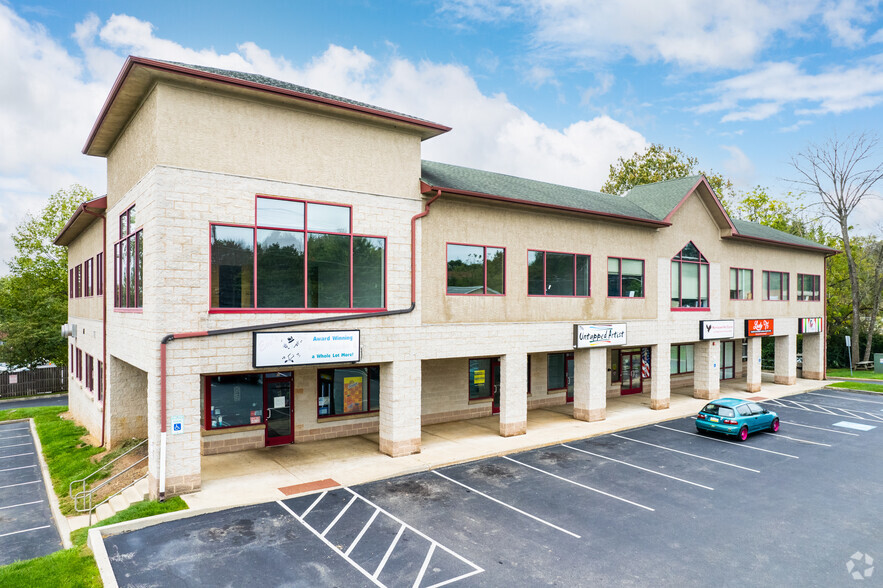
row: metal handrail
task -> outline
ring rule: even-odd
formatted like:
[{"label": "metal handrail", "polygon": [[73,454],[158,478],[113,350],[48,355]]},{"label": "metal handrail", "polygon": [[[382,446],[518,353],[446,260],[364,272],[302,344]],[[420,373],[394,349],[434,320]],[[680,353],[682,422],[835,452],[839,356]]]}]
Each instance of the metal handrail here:
[{"label": "metal handrail", "polygon": [[[111,500],[111,499],[125,491],[127,489],[135,485],[142,480],[146,479],[149,474],[145,474],[132,482],[115,493],[107,497],[103,500],[97,504],[93,506],[90,505],[89,513],[89,517],[87,526],[91,526],[91,521],[93,512],[99,508],[103,504]],[[90,495],[90,502],[91,504],[91,493]],[[118,476],[114,476],[115,479]]]},{"label": "metal handrail", "polygon": [[[96,487],[88,490],[86,488],[87,482],[98,474],[112,465],[119,460],[146,444],[146,438],[116,458],[105,464],[97,469],[89,475],[82,479],[73,481],[69,485],[69,496],[74,502],[74,508],[76,512],[85,512],[90,511],[90,520],[91,522],[92,498],[94,492],[147,459],[146,456],[134,464],[128,467],[124,470],[106,480]],[[74,486],[78,484],[81,485],[80,491],[74,494]],[[83,498],[83,508],[78,508],[78,499]],[[89,507],[86,509],[86,498],[88,498]]]},{"label": "metal handrail", "polygon": [[[85,512],[92,509],[92,498],[95,493],[102,488],[118,478],[127,472],[135,468],[148,459],[146,455],[145,457],[139,460],[113,476],[105,480],[97,486],[88,490],[82,491],[71,497],[74,501],[74,507],[77,512]],[[83,509],[78,508],[78,503],[81,498],[83,499]],[[89,507],[86,507],[86,498],[88,498]],[[94,507],[97,508],[98,504]]]}]

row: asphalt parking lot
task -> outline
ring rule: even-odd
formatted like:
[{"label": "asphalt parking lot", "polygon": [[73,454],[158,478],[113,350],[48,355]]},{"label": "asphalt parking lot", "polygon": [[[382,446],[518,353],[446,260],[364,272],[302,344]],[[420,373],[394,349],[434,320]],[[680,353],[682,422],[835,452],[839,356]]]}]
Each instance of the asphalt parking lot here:
[{"label": "asphalt parking lot", "polygon": [[692,419],[686,418],[574,442],[371,483],[175,521],[105,538],[105,547],[120,586],[236,586],[258,581],[265,586],[516,586],[659,585],[663,586],[748,585],[825,586],[856,585],[855,573],[863,577],[862,585],[883,584],[883,569],[874,576],[872,558],[883,558],[883,507],[883,396],[825,390],[763,403],[780,415],[780,433],[755,433],[743,444],[719,436],[697,435]]},{"label": "asphalt parking lot", "polygon": [[63,548],[53,520],[33,438],[28,422],[0,423],[0,566],[16,561],[47,555]]}]

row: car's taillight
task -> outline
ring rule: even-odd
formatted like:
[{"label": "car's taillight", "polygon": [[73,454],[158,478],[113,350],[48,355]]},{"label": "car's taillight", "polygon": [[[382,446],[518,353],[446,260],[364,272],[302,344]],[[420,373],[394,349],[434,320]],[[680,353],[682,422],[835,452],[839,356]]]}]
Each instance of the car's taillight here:
[{"label": "car's taillight", "polygon": [[700,414],[697,415],[697,419],[704,420],[706,419],[706,416],[700,413]]},{"label": "car's taillight", "polygon": [[738,421],[729,419],[726,419],[722,422],[725,424],[730,425],[734,425],[738,424]]}]

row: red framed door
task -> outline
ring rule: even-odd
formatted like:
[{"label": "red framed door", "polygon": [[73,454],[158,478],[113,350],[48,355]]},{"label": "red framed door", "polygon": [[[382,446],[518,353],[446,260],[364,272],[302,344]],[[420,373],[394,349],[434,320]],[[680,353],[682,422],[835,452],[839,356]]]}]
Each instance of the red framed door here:
[{"label": "red framed door", "polygon": [[265,433],[265,446],[272,446],[293,443],[292,377],[284,378],[264,378]]},{"label": "red framed door", "polygon": [[622,395],[639,393],[643,392],[641,354],[639,349],[638,351],[622,351],[620,360],[621,392]]},{"label": "red framed door", "polygon": [[574,356],[572,352],[565,355],[565,363],[566,369],[565,373],[566,379],[566,402],[571,404],[574,400]]},{"label": "red framed door", "polygon": [[491,362],[491,384],[493,392],[492,409],[492,414],[499,414],[500,410],[500,363],[499,359],[493,359]]}]

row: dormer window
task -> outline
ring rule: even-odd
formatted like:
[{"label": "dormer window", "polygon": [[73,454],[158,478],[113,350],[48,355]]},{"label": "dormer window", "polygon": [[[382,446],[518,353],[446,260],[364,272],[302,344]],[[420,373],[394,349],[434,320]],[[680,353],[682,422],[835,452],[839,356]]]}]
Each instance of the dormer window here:
[{"label": "dormer window", "polygon": [[709,263],[693,243],[689,242],[672,260],[671,269],[671,309],[709,309]]}]

